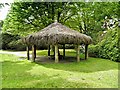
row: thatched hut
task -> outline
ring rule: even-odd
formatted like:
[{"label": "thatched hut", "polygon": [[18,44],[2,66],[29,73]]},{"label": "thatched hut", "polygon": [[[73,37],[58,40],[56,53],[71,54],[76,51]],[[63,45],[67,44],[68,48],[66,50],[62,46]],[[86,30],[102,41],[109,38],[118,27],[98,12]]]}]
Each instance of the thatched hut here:
[{"label": "thatched hut", "polygon": [[[77,45],[77,59],[78,63],[80,60],[79,53],[79,48],[80,50],[79,46],[82,44],[85,44],[85,59],[87,59],[88,55],[88,50],[87,50],[89,43],[90,45],[92,41],[91,37],[84,34],[82,34],[77,31],[71,29],[61,24],[61,23],[56,22],[51,24],[50,25],[36,33],[29,35],[22,39],[22,40],[27,46],[32,45],[32,50],[33,52],[32,57],[32,58],[35,62],[36,52],[36,45],[47,45],[49,47],[48,51],[48,55],[50,55],[50,45],[56,46],[55,47],[55,62],[58,62],[59,60],[58,55],[59,47],[58,49],[58,44],[62,44],[64,46],[63,51],[63,56],[65,56],[65,44],[73,44]],[[27,56],[29,60],[29,47],[27,47],[27,52],[28,52]]]}]

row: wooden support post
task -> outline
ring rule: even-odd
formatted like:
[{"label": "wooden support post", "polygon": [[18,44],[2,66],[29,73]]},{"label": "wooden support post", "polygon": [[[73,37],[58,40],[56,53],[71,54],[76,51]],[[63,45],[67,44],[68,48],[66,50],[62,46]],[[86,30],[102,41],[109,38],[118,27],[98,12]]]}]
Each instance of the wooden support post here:
[{"label": "wooden support post", "polygon": [[65,43],[63,46],[63,60],[65,57]]},{"label": "wooden support post", "polygon": [[27,60],[29,60],[30,59],[29,54],[29,46],[26,47],[27,53]]},{"label": "wooden support post", "polygon": [[58,45],[55,45],[55,63],[58,63],[59,60],[58,55]]},{"label": "wooden support post", "polygon": [[81,61],[80,60],[80,45],[77,45],[77,62]]},{"label": "wooden support post", "polygon": [[53,45],[51,45],[51,48],[53,52],[54,57],[55,55],[55,46]]},{"label": "wooden support post", "polygon": [[[55,57],[55,49],[53,52],[53,53]],[[55,48],[55,47],[54,46],[54,48]]]},{"label": "wooden support post", "polygon": [[34,45],[34,53],[36,59],[36,45]]},{"label": "wooden support post", "polygon": [[36,50],[35,45],[32,45],[32,59],[34,63],[35,61],[35,56]]},{"label": "wooden support post", "polygon": [[85,61],[88,57],[88,44],[86,44],[85,47]]},{"label": "wooden support post", "polygon": [[48,47],[48,56],[50,56],[50,44]]}]

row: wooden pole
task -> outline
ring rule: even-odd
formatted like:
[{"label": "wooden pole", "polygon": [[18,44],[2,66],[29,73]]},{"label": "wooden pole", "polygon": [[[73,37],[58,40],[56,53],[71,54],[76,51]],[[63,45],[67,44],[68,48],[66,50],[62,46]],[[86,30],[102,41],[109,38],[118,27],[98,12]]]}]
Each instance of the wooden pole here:
[{"label": "wooden pole", "polygon": [[34,53],[36,59],[36,45],[34,45]]},{"label": "wooden pole", "polygon": [[77,45],[77,62],[81,61],[80,60],[80,45]]},{"label": "wooden pole", "polygon": [[32,45],[32,61],[35,62],[35,45]]},{"label": "wooden pole", "polygon": [[63,60],[65,57],[65,43],[63,46]]},{"label": "wooden pole", "polygon": [[[55,57],[55,49],[53,52],[53,53]],[[55,47],[54,46],[54,48],[55,48]]]},{"label": "wooden pole", "polygon": [[59,60],[58,55],[58,45],[55,45],[55,63],[58,63]]},{"label": "wooden pole", "polygon": [[48,56],[50,56],[50,44],[48,47]]},{"label": "wooden pole", "polygon": [[88,59],[88,44],[86,44],[85,47],[85,60]]},{"label": "wooden pole", "polygon": [[30,59],[29,54],[29,46],[26,47],[27,53],[27,60],[29,60]]},{"label": "wooden pole", "polygon": [[53,53],[54,57],[55,55],[55,46],[53,45],[51,45]]}]

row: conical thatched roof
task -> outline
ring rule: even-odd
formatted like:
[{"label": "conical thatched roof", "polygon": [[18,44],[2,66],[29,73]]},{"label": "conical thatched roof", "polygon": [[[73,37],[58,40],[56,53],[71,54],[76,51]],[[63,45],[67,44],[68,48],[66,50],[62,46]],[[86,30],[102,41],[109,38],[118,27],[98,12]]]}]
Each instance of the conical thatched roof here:
[{"label": "conical thatched roof", "polygon": [[25,44],[29,44],[42,45],[48,45],[63,44],[83,44],[81,43],[86,44],[90,44],[92,41],[91,37],[84,34],[79,33],[78,31],[72,30],[69,28],[61,24],[61,23],[56,22],[51,24],[50,25],[36,33],[29,35],[26,37],[22,39]]}]

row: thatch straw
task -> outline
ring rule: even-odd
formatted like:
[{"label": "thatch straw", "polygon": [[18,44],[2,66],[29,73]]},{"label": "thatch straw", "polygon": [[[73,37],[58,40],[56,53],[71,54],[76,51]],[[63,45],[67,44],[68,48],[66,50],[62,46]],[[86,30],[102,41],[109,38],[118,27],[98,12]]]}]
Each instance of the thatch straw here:
[{"label": "thatch straw", "polygon": [[79,33],[78,31],[72,30],[69,28],[57,22],[51,24],[50,25],[38,32],[33,34],[29,35],[26,37],[22,39],[25,44],[29,44],[42,45],[48,45],[63,44],[90,44],[92,41],[91,37],[84,34]]}]

